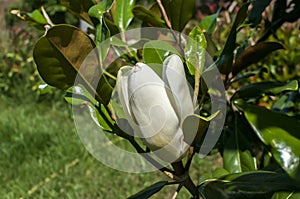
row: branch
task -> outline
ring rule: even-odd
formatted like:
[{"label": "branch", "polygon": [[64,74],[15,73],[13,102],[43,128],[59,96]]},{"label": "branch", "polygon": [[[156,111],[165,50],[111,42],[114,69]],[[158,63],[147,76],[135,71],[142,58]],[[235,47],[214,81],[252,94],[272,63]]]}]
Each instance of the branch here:
[{"label": "branch", "polygon": [[169,19],[162,3],[161,0],[157,0],[157,2],[159,6],[162,13],[164,19],[169,29],[172,29],[172,27],[171,23]]}]

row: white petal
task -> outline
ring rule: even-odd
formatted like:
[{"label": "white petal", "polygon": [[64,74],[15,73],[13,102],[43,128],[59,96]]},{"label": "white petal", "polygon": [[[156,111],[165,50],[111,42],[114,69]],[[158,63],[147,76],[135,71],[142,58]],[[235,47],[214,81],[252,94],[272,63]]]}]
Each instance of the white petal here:
[{"label": "white petal", "polygon": [[157,134],[161,139],[160,141],[155,143],[154,142],[152,146],[148,146],[150,149],[159,148],[165,145],[170,140],[174,137],[179,127],[179,120],[175,112],[175,111],[170,103],[167,91],[165,88],[165,84],[155,72],[148,66],[146,64],[138,63],[134,68],[132,73],[128,76],[128,90],[129,104],[131,115],[136,124],[133,128],[139,137],[148,138],[153,136]]},{"label": "white petal", "polygon": [[181,123],[182,123],[185,117],[194,113],[194,109],[192,100],[190,92],[185,75],[184,67],[182,62],[179,56],[175,55],[172,55],[165,59],[165,60],[163,64],[163,72],[162,77],[171,90],[174,97],[175,98],[178,111],[180,113],[180,117]]},{"label": "white petal", "polygon": [[[121,104],[126,117],[131,127],[132,126],[134,125],[130,111],[129,105],[128,88],[128,76],[132,73],[133,69],[133,67],[129,66],[123,66],[118,72],[116,85],[117,91],[117,98],[119,98]],[[121,121],[117,121],[118,124],[121,129],[128,133],[133,134],[128,126],[125,121],[121,120],[123,121],[119,120]]]}]

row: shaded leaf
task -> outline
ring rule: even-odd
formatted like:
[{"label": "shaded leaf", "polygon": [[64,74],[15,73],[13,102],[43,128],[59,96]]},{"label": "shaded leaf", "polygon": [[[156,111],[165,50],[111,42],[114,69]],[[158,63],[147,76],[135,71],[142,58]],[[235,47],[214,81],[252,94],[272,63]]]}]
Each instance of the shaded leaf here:
[{"label": "shaded leaf", "polygon": [[298,90],[298,82],[297,80],[293,80],[293,81],[286,83],[274,82],[268,81],[255,83],[244,86],[237,90],[233,96],[232,95],[232,99],[242,98],[247,99],[260,96],[261,95],[265,93],[266,94],[268,94],[275,95],[284,91],[294,91]]},{"label": "shaded leaf", "polygon": [[117,25],[120,30],[121,31],[122,31],[126,30],[134,16],[133,15],[132,10],[135,4],[135,0],[117,0],[116,3],[116,9],[113,17],[114,19],[115,24]]},{"label": "shaded leaf", "polygon": [[[53,86],[64,90],[74,85],[77,75],[88,88],[91,93],[95,95],[96,99],[105,104],[109,101],[112,89],[103,76],[99,81],[102,72],[99,64],[98,53],[95,49],[95,45],[92,39],[87,35],[76,27],[68,25],[57,25],[48,30],[47,34],[40,38],[34,47],[33,56],[39,73],[45,82]],[[83,64],[85,69],[84,71],[78,71]]]},{"label": "shaded leaf", "polygon": [[265,57],[272,52],[280,49],[284,49],[284,48],[280,43],[274,42],[261,42],[244,50],[236,60],[234,64],[232,74],[233,72],[233,76],[237,75],[238,73],[249,66],[254,63],[256,63],[261,60]]},{"label": "shaded leaf", "polygon": [[111,36],[115,35],[120,33],[120,32],[116,24],[114,24],[110,19],[109,21],[108,17],[106,17],[104,13],[105,18],[104,16],[103,20],[104,18],[104,24],[108,31],[109,31],[108,35]]},{"label": "shaded leaf", "polygon": [[190,32],[189,37],[190,38],[187,43],[184,50],[185,52],[186,61],[190,74],[193,75],[195,74],[195,69],[199,70],[200,73],[202,73],[204,69],[205,57],[206,50],[207,44],[205,36],[200,27],[196,27]]},{"label": "shaded leaf", "polygon": [[60,4],[66,7],[72,13],[76,16],[81,18],[90,24],[93,25],[93,23],[89,16],[88,11],[95,3],[93,0],[83,0],[85,1],[77,0],[59,0]]},{"label": "shaded leaf", "polygon": [[193,0],[164,0],[162,2],[172,25],[172,28],[180,32],[182,31],[187,23],[192,17],[195,10],[195,1]]},{"label": "shaded leaf", "polygon": [[167,27],[164,21],[154,13],[142,6],[135,6],[132,11],[135,17],[136,17],[141,20],[149,26],[160,27],[165,28]]},{"label": "shaded leaf", "polygon": [[223,49],[220,56],[216,62],[216,64],[222,74],[228,74],[230,73],[232,69],[233,53],[236,47],[236,42],[237,30],[239,26],[243,23],[247,16],[247,14],[249,3],[244,3],[240,8],[238,12],[230,32]]},{"label": "shaded leaf", "polygon": [[234,103],[238,108],[244,112],[246,118],[257,135],[264,144],[268,147],[272,154],[274,158],[283,169],[293,178],[300,181],[300,127],[300,121],[292,117],[279,113],[260,107],[253,105],[247,104],[242,100],[235,100]]},{"label": "shaded leaf", "polygon": [[245,198],[249,199],[266,198],[270,198],[274,192],[282,190],[289,190],[293,191],[296,190],[300,190],[300,185],[291,179],[284,173],[279,173],[264,171],[257,171],[255,172],[247,172],[227,175],[217,179],[212,180],[208,180],[204,182],[199,185],[199,190],[206,198],[211,199],[238,199]]},{"label": "shaded leaf", "polygon": [[128,199],[146,199],[153,195],[159,191],[166,185],[167,185],[168,181],[162,181],[158,182],[148,187],[134,195],[129,197]]},{"label": "shaded leaf", "polygon": [[248,17],[249,23],[250,23],[254,26],[256,26],[261,22],[262,18],[262,14],[266,7],[270,4],[271,0],[256,0],[255,2],[254,0],[253,6],[249,13]]}]

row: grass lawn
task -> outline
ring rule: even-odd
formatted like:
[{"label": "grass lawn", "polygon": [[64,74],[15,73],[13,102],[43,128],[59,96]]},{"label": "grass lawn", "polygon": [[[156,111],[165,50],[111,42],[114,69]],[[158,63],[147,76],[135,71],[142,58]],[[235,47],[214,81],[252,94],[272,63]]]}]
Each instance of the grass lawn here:
[{"label": "grass lawn", "polygon": [[[86,198],[101,198],[105,199],[116,198],[125,198],[158,181],[167,179],[164,175],[158,172],[139,174],[131,174],[119,171],[106,167],[89,154],[80,141],[75,129],[71,115],[71,111],[67,104],[63,103],[44,102],[38,103],[31,102],[27,103],[18,101],[2,96],[0,99],[0,160],[0,195],[2,199],[11,198]],[[192,175],[195,180],[199,179],[199,173],[210,171],[213,167],[213,159],[206,160],[202,159],[194,160]],[[163,189],[164,190],[152,198],[170,198],[176,188],[171,186]],[[184,190],[177,198],[188,198],[188,193]]]}]

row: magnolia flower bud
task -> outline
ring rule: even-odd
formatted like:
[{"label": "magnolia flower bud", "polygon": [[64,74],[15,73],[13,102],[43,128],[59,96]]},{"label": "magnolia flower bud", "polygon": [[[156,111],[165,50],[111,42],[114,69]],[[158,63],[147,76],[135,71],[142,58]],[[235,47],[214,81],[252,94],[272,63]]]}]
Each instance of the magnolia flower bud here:
[{"label": "magnolia flower bud", "polygon": [[[144,144],[160,158],[165,161],[179,161],[186,154],[189,144],[185,142],[183,129],[182,128],[184,120],[194,113],[194,109],[188,85],[185,76],[184,68],[181,59],[176,55],[171,55],[164,61],[163,66],[162,79],[147,65],[142,63],[137,63],[134,67],[124,66],[119,70],[117,80],[117,90],[123,110],[130,125],[134,132],[134,136],[141,138]],[[190,135],[195,137],[197,127],[197,124],[188,129]]]}]

